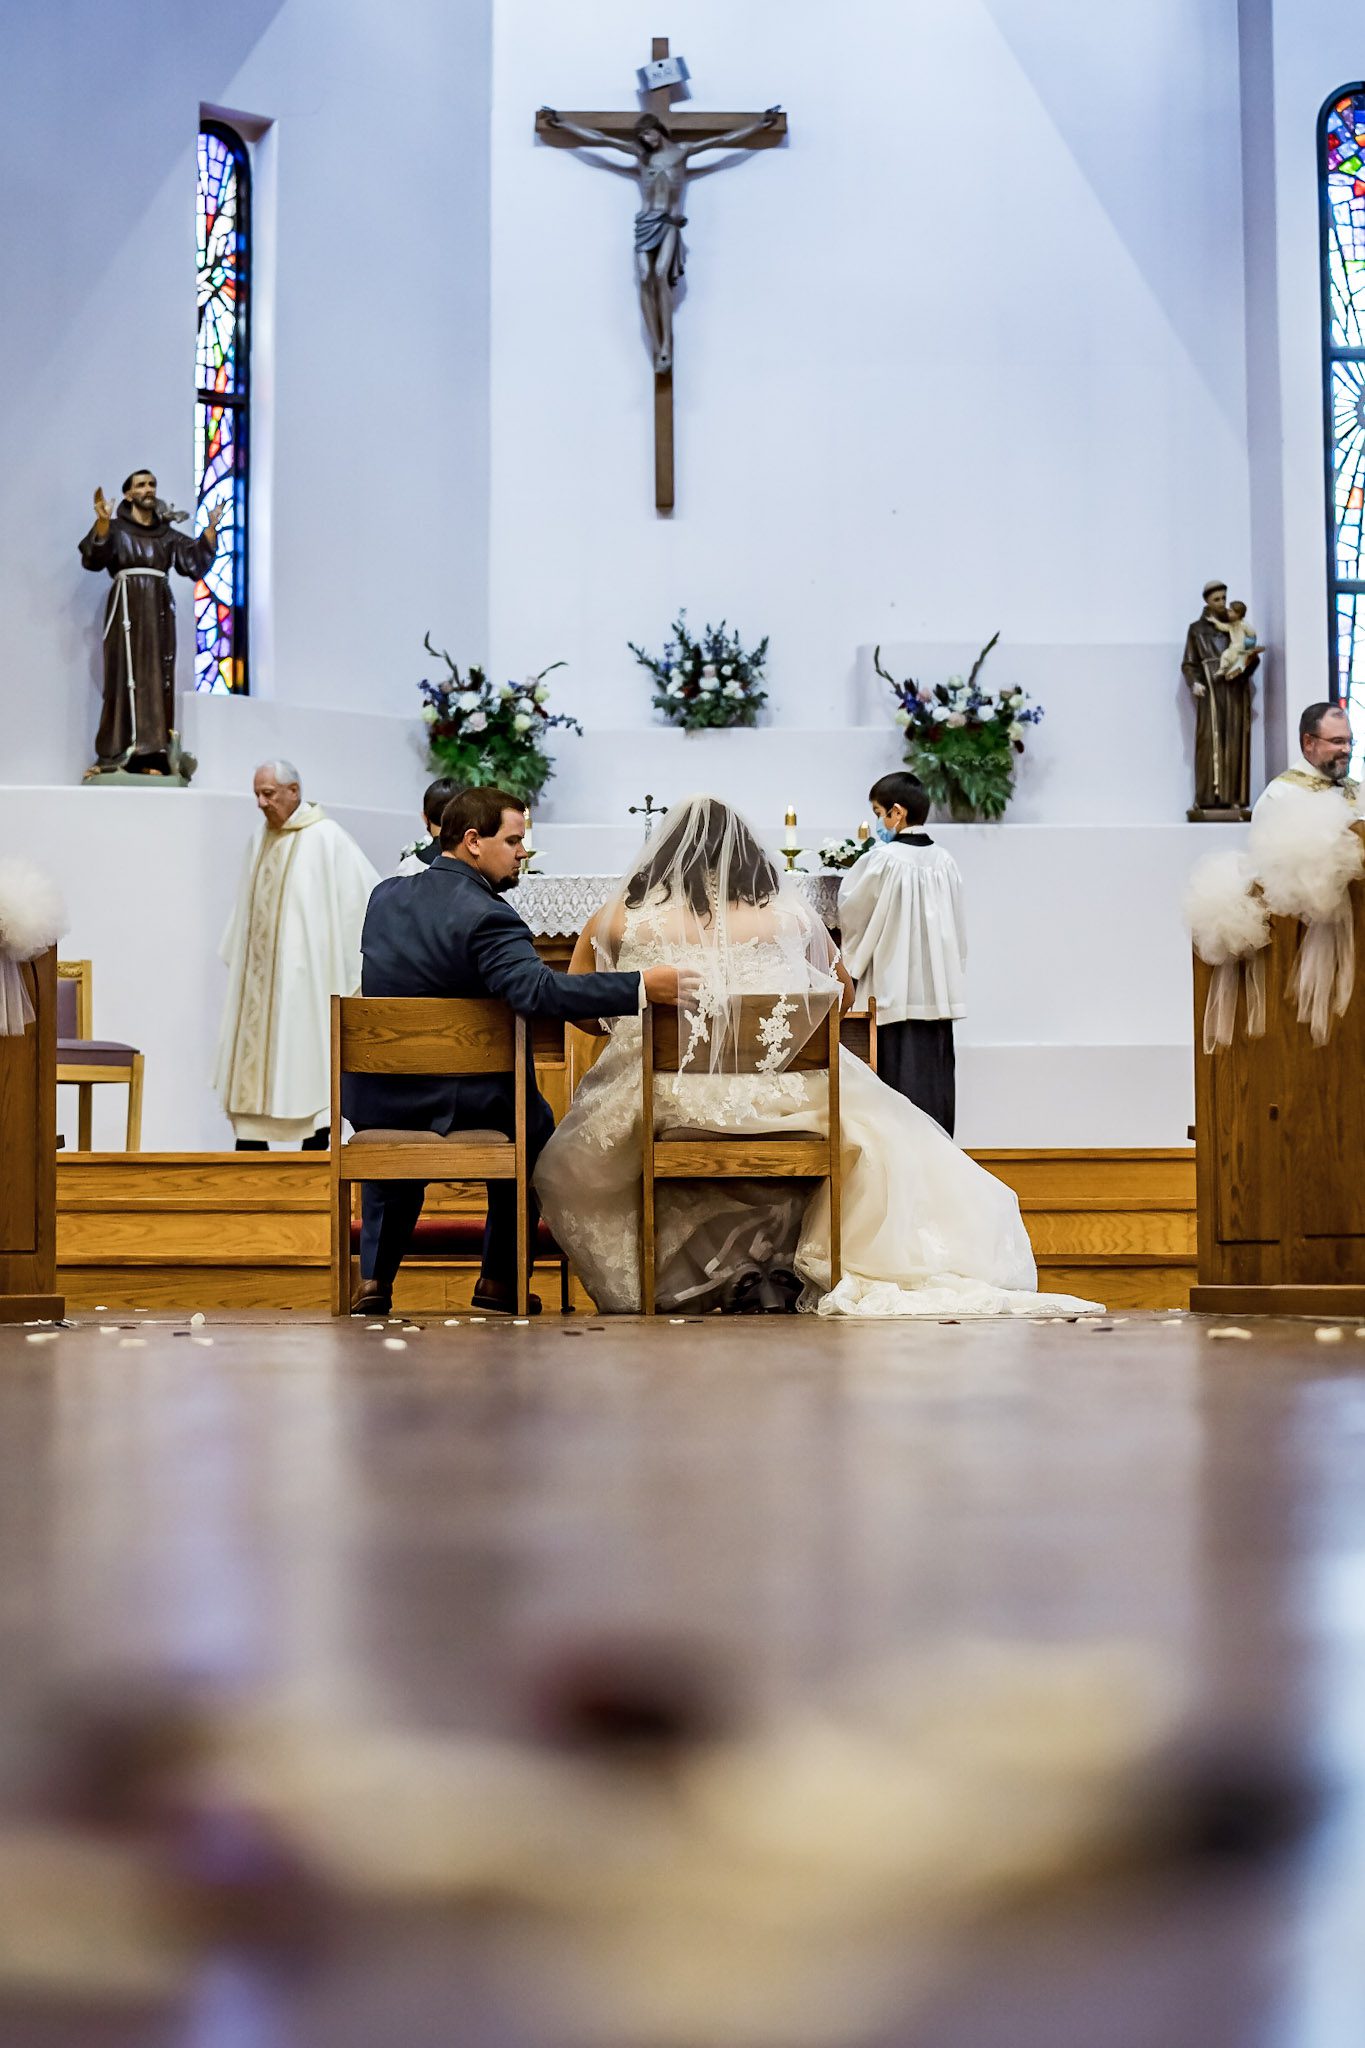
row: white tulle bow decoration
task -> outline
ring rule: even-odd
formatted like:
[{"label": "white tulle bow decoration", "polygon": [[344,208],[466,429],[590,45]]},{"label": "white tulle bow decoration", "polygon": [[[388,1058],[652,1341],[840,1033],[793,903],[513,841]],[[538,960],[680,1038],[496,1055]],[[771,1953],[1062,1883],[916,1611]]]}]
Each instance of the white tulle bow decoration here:
[{"label": "white tulle bow decoration", "polygon": [[1203,1020],[1203,1043],[1206,1054],[1231,1043],[1234,1034],[1239,987],[1245,962],[1247,1035],[1255,1038],[1264,1034],[1266,1017],[1264,955],[1270,936],[1269,910],[1263,896],[1254,892],[1255,877],[1246,855],[1238,852],[1219,852],[1199,861],[1188,879],[1183,902],[1185,921],[1198,957],[1213,969]]},{"label": "white tulle bow decoration", "polygon": [[64,900],[56,885],[36,867],[21,858],[0,859],[0,1035],[19,1035],[35,1015],[20,969],[22,964],[48,950],[69,929]]},{"label": "white tulle bow decoration", "polygon": [[1343,1015],[1352,997],[1355,977],[1354,921],[1349,886],[1365,872],[1365,847],[1344,805],[1326,799],[1305,803],[1268,805],[1252,825],[1249,854],[1267,909],[1273,914],[1296,917],[1306,927],[1289,983],[1289,993],[1297,999],[1299,1021],[1309,1025],[1314,1044],[1327,1043],[1333,1017]]}]

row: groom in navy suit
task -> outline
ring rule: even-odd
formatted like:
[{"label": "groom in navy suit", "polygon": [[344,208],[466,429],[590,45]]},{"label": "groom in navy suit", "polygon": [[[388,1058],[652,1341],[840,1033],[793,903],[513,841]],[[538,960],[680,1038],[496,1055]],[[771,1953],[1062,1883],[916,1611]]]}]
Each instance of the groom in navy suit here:
[{"label": "groom in navy suit", "polygon": [[[639,1011],[645,1002],[673,1005],[696,977],[672,967],[572,976],[550,970],[536,952],[529,930],[505,896],[516,885],[525,858],[525,804],[497,788],[473,788],[451,799],[441,816],[440,855],[418,873],[382,881],[371,895],[362,933],[363,997],[496,997],[524,1016],[576,1022]],[[513,1135],[514,1087],[510,1073],[469,1077],[345,1075],[342,1108],[354,1129],[456,1130],[495,1129]],[[362,1195],[361,1286],[352,1304],[352,1314],[388,1313],[396,1274],[421,1212],[425,1189],[421,1182],[365,1182]],[[488,1183],[488,1217],[475,1306],[510,1313],[515,1300],[515,1187],[504,1181]],[[537,1089],[532,1070],[527,1091],[528,1159],[531,1168],[553,1129],[553,1113]]]}]

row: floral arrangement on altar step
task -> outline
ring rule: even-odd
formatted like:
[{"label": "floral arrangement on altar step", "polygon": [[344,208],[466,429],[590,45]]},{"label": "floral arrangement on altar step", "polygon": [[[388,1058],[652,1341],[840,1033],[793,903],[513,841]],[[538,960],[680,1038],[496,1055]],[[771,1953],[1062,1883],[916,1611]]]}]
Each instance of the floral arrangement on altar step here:
[{"label": "floral arrangement on altar step", "polygon": [[880,645],[874,651],[875,670],[890,686],[898,704],[894,720],[905,732],[906,762],[933,800],[959,821],[1000,819],[1012,798],[1017,759],[1024,751],[1025,730],[1045,715],[1017,686],[992,694],[981,689],[978,680],[983,664],[1000,637],[997,631],[981,650],[966,680],[956,675],[937,685],[918,684],[912,677],[898,682],[880,663]]},{"label": "floral arrangement on altar step", "polygon": [[822,840],[818,850],[822,865],[830,869],[844,871],[849,870],[877,843],[869,833],[867,837],[858,838],[850,836],[839,839],[831,837]]},{"label": "floral arrangement on altar step", "polygon": [[751,651],[744,650],[737,633],[727,633],[724,619],[717,628],[708,624],[699,639],[690,634],[683,609],[671,627],[672,636],[661,657],[654,657],[633,643],[628,644],[633,655],[654,676],[654,705],[670,723],[689,731],[755,726],[767,696],[762,681],[769,643],[768,635]]},{"label": "floral arrangement on altar step", "polygon": [[492,684],[480,666],[471,666],[463,677],[448,652],[433,647],[428,634],[423,641],[428,652],[446,662],[449,674],[435,681],[423,679],[419,686],[423,698],[422,717],[427,727],[430,762],[467,786],[494,785],[529,802],[537,798],[555,770],[542,744],[549,730],[561,727],[582,735],[582,725],[573,717],[546,710],[549,689],[544,677],[565,663],[557,662],[518,683]]}]

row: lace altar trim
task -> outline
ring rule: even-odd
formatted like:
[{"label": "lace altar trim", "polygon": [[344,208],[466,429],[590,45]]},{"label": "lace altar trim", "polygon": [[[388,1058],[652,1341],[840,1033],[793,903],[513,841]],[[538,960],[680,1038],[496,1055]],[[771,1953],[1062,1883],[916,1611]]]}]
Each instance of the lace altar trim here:
[{"label": "lace altar trim", "polygon": [[[532,874],[524,876],[510,899],[536,937],[576,936],[592,914],[620,888],[620,876]],[[836,923],[839,876],[829,874],[813,874],[796,878],[803,896],[827,927]]]}]

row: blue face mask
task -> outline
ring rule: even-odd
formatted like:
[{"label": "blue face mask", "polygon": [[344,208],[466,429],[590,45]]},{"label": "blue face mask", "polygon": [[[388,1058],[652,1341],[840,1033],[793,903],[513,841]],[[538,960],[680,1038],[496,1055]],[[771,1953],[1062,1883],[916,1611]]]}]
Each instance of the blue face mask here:
[{"label": "blue face mask", "polygon": [[892,842],[896,837],[896,831],[884,820],[878,820],[874,827],[875,835],[878,840],[884,843]]}]

